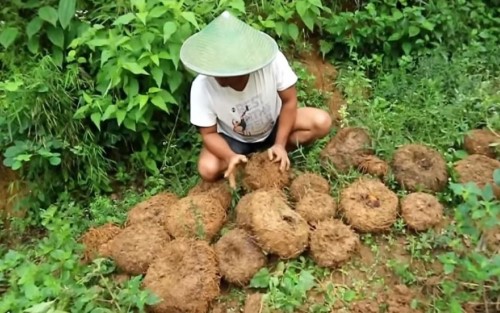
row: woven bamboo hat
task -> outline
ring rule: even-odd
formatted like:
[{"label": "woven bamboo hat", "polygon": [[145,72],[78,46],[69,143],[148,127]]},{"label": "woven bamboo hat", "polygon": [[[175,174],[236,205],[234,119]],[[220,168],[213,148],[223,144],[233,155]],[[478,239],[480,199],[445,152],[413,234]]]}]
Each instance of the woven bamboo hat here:
[{"label": "woven bamboo hat", "polygon": [[188,38],[181,47],[180,56],[182,63],[189,69],[197,73],[217,77],[224,77],[244,75],[253,72],[270,64],[274,59],[278,51],[278,46],[274,39],[268,35],[251,27],[226,11],[211,22],[202,30]]}]

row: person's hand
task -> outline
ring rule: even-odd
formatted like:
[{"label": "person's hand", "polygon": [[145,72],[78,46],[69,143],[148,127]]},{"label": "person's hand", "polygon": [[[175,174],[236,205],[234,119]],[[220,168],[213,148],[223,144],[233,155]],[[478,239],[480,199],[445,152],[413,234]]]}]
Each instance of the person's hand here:
[{"label": "person's hand", "polygon": [[286,170],[289,170],[290,165],[290,161],[286,150],[282,145],[276,144],[275,145],[271,147],[268,151],[270,161],[276,162],[280,162],[280,169],[282,172]]},{"label": "person's hand", "polygon": [[228,160],[228,167],[224,175],[224,177],[229,179],[229,183],[231,188],[234,189],[236,188],[236,184],[235,171],[237,166],[248,161],[246,156],[237,154],[233,156]]}]

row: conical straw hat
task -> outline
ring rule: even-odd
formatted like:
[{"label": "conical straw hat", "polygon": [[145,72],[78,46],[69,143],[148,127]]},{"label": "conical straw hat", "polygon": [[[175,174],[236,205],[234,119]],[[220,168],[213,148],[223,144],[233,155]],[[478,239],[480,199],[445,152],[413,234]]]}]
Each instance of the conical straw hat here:
[{"label": "conical straw hat", "polygon": [[226,11],[207,25],[204,29],[188,38],[181,47],[180,54],[181,61],[189,69],[197,73],[209,76],[223,77],[244,75],[253,72],[270,64],[276,56],[278,49],[277,43],[269,35],[257,30],[238,19]]}]

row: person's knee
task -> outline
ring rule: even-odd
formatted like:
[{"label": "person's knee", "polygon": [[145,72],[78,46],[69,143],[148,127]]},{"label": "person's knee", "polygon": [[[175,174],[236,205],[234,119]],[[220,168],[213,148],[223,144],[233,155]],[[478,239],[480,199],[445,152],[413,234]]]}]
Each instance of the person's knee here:
[{"label": "person's knee", "polygon": [[330,115],[326,112],[324,111],[319,111],[316,115],[313,122],[314,132],[318,138],[322,138],[328,134],[332,126],[332,119]]},{"label": "person's knee", "polygon": [[200,159],[199,163],[198,164],[198,170],[200,175],[202,179],[209,182],[213,182],[216,181],[221,178],[222,174],[221,175],[221,170],[219,164],[215,161],[204,159]]}]

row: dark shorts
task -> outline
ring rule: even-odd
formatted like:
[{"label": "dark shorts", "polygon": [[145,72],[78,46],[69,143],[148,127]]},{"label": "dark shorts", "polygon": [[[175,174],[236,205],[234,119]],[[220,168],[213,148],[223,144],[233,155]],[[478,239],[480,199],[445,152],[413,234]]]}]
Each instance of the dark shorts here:
[{"label": "dark shorts", "polygon": [[264,141],[260,142],[252,143],[248,143],[242,142],[227,135],[223,133],[219,133],[226,141],[230,147],[235,153],[243,155],[247,155],[265,150],[266,150],[274,145],[276,137],[278,126],[278,122],[276,122],[274,127],[272,131],[268,137]]}]

